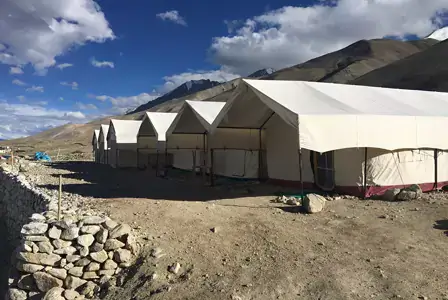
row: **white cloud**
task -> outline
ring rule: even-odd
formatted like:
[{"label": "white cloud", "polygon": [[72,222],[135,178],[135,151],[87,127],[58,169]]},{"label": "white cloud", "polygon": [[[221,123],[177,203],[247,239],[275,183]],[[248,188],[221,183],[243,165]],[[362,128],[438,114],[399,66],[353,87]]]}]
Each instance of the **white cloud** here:
[{"label": "white cloud", "polygon": [[22,0],[6,1],[2,0],[0,4],[0,18],[2,25],[0,31],[0,40],[6,48],[0,51],[0,62],[6,64],[21,65],[32,64],[38,73],[56,64],[56,57],[60,56],[67,52],[70,48],[90,42],[100,43],[115,37],[99,5],[94,0],[74,0],[70,1],[52,0]]},{"label": "white cloud", "polygon": [[26,89],[27,92],[42,92],[40,93],[44,92],[44,87],[40,86],[38,86],[32,85],[31,87]]},{"label": "white cloud", "polygon": [[12,104],[4,100],[0,100],[0,119],[2,120],[2,124],[0,127],[0,138],[5,139],[19,138],[19,137],[31,135],[48,129],[70,123],[83,123],[88,121],[95,116],[85,115],[79,111],[68,111],[42,107],[47,104],[43,101],[30,104],[26,104],[22,103],[18,104]]},{"label": "white cloud", "polygon": [[80,110],[94,110],[99,109],[93,104],[85,104],[81,102],[76,102],[75,106]]},{"label": "white cloud", "polygon": [[77,82],[60,82],[60,84],[64,86],[68,86],[72,88],[72,90],[77,90],[79,85],[78,84]]},{"label": "white cloud", "polygon": [[57,68],[61,70],[65,69],[66,68],[72,67],[73,65],[74,64],[67,63],[64,63],[56,65],[56,69]]},{"label": "white cloud", "polygon": [[112,97],[105,95],[101,95],[97,96],[93,95],[93,99],[94,98],[98,100],[103,102],[111,98],[112,98]]},{"label": "white cloud", "polygon": [[447,12],[447,0],[433,0],[429,1],[413,0],[340,0],[338,1],[324,1],[311,7],[284,7],[247,20],[239,28],[235,28],[237,22],[231,21],[226,23],[231,33],[235,30],[235,34],[230,36],[215,37],[211,46],[211,54],[214,61],[234,73],[246,75],[259,69],[270,67],[278,69],[297,64],[307,60],[344,47],[360,39],[380,38],[386,36],[404,37],[411,34],[423,37],[442,25],[442,14]]},{"label": "white cloud", "polygon": [[24,73],[21,67],[10,67],[9,75],[10,74],[12,74],[19,75]]},{"label": "white cloud", "polygon": [[114,68],[114,63],[110,61],[98,61],[94,58],[92,58],[91,61],[91,63],[94,67],[101,68],[107,67]]},{"label": "white cloud", "polygon": [[26,97],[22,95],[20,95],[16,97],[19,101],[24,102],[26,99]]},{"label": "white cloud", "polygon": [[130,110],[134,109],[139,106],[155,99],[161,95],[159,94],[154,94],[142,93],[135,96],[126,96],[112,97],[108,97],[112,105],[112,113],[123,114]]},{"label": "white cloud", "polygon": [[21,86],[25,86],[28,85],[24,82],[18,79],[14,79],[12,82],[13,84]]},{"label": "white cloud", "polygon": [[157,17],[165,21],[167,20],[183,26],[187,26],[187,24],[185,20],[179,13],[177,10],[171,10],[173,11],[169,11],[162,13],[156,14],[156,18]]}]

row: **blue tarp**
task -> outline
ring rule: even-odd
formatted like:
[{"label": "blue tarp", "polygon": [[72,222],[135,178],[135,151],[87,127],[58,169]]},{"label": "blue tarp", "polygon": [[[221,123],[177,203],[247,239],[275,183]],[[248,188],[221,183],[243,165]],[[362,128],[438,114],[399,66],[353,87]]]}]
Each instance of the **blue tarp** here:
[{"label": "blue tarp", "polygon": [[34,160],[41,161],[51,161],[51,159],[49,155],[44,152],[36,152],[34,158]]}]

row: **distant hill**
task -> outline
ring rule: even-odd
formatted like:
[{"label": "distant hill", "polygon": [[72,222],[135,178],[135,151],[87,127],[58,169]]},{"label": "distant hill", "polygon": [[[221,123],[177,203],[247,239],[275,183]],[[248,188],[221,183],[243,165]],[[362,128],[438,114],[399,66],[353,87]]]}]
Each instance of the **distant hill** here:
[{"label": "distant hill", "polygon": [[275,72],[276,71],[272,68],[268,68],[266,69],[262,69],[255,72],[247,76],[249,78],[255,78],[269,75]]}]

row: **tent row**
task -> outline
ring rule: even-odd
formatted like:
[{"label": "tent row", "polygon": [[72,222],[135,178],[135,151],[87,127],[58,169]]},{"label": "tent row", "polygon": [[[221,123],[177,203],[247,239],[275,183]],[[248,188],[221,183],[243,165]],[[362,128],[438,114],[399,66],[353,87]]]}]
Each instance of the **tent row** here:
[{"label": "tent row", "polygon": [[92,142],[96,161],[118,167],[131,167],[165,169],[171,167],[179,169],[199,171],[210,178],[211,182],[218,176],[230,178],[265,180],[277,184],[295,186],[302,189],[317,189],[340,192],[367,197],[382,193],[392,187],[400,188],[417,183],[425,192],[448,184],[448,140],[439,134],[441,128],[446,128],[448,124],[448,94],[444,93],[369,87],[317,82],[250,80],[245,79],[226,102],[196,101],[185,101],[178,113],[160,113],[148,112],[142,121],[111,120],[109,125],[101,125],[99,131],[95,131]]}]

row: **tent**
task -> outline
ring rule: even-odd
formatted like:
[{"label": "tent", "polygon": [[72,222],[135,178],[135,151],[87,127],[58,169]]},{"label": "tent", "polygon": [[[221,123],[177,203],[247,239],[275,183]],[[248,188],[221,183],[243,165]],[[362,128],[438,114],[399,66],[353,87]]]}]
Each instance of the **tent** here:
[{"label": "tent", "polygon": [[369,196],[382,193],[390,187],[403,187],[417,183],[425,191],[448,184],[448,139],[439,138],[437,128],[446,128],[448,124],[448,93],[392,89],[316,82],[251,80],[244,79],[212,124],[212,128],[255,128],[265,133],[260,145],[266,152],[265,160],[260,160],[259,168],[266,169],[265,178],[277,183],[297,185],[303,188],[318,188],[328,191],[338,191],[356,195]]},{"label": "tent", "polygon": [[162,166],[169,164],[168,154],[166,150],[166,132],[178,113],[152,112],[146,112],[143,120],[137,135],[137,157],[138,161],[137,164],[139,168],[145,168],[149,166],[154,167],[157,171]]},{"label": "tent", "polygon": [[99,162],[99,153],[100,155],[99,146],[99,136],[100,130],[94,130],[92,140],[92,152],[93,154],[94,162]]},{"label": "tent", "polygon": [[212,130],[212,124],[216,117],[225,105],[225,102],[199,101],[192,101],[186,100],[172,124],[168,130],[168,150],[174,154],[173,159],[173,167],[181,169],[190,170],[201,169],[204,173],[211,172],[215,175],[237,178],[258,178],[258,161],[259,137],[258,132],[250,129],[229,130],[224,127],[214,131],[213,135],[209,134]]},{"label": "tent", "polygon": [[109,131],[107,137],[107,141],[110,148],[109,157],[109,164],[113,167],[127,168],[128,167],[137,167],[137,135],[141,125],[142,121],[126,120],[121,120],[111,119]]},{"label": "tent", "polygon": [[109,148],[108,146],[107,137],[109,129],[109,125],[102,124],[100,127],[100,132],[98,137],[99,145],[99,162],[107,165],[108,161]]}]

